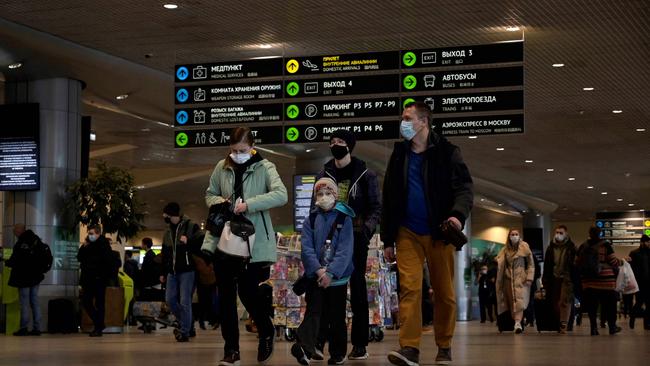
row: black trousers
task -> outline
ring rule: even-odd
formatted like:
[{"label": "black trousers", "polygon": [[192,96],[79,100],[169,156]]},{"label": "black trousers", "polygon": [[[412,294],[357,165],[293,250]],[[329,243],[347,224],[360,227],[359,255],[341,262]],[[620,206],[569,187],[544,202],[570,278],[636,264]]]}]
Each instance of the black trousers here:
[{"label": "black trousers", "polygon": [[496,313],[496,302],[494,298],[488,294],[479,294],[479,301],[481,322],[485,322],[488,317],[490,322],[494,322]]},{"label": "black trousers", "polygon": [[196,311],[193,312],[196,321],[203,322],[208,321],[209,323],[213,323],[218,321],[218,315],[215,311],[215,307],[212,301],[215,299],[216,285],[205,285],[198,283],[196,289],[198,300]]},{"label": "black trousers", "polygon": [[217,284],[219,295],[219,307],[221,319],[221,330],[225,343],[224,348],[226,353],[239,351],[239,320],[237,312],[237,295],[257,326],[260,339],[274,336],[272,297],[272,286],[266,283],[270,276],[270,263],[247,263],[240,259],[223,255],[217,255],[214,268],[217,279]]},{"label": "black trousers", "polygon": [[[646,290],[637,292],[636,295],[636,301],[632,310],[632,315],[636,317],[643,315],[644,321],[644,328],[650,328],[650,290]],[[643,305],[645,305],[645,311],[643,311]]]},{"label": "black trousers", "polygon": [[[367,285],[365,276],[366,272],[368,253],[368,245],[370,244],[363,239],[358,239],[356,235],[353,254],[353,260],[354,270],[350,278],[350,298],[351,308],[353,315],[352,319],[351,340],[352,345],[356,347],[365,347],[368,345],[369,331],[369,309]],[[321,330],[318,337],[318,342],[319,346],[323,345],[327,340],[328,328],[321,326]],[[322,313],[321,324],[329,324],[328,319],[325,318],[326,313]]]},{"label": "black trousers", "polygon": [[106,280],[94,280],[87,283],[82,284],[82,304],[86,312],[93,322],[94,330],[101,331],[105,328],[105,308]]},{"label": "black trousers", "polygon": [[[329,353],[332,358],[345,357],[347,350],[346,302],[347,296],[347,285],[329,287],[325,289],[318,287],[316,280],[310,282],[306,294],[306,301],[307,305],[304,319],[298,329],[298,342],[305,349],[308,354],[314,354],[314,350],[318,341],[319,335],[322,329],[327,329],[326,335],[326,339],[329,345]],[[321,323],[322,319],[326,319],[327,323]]]},{"label": "black trousers", "polygon": [[583,292],[583,300],[589,314],[591,328],[594,329],[598,328],[598,321],[597,316],[598,306],[601,305],[601,319],[606,320],[610,329],[615,329],[616,327],[617,315],[616,306],[618,298],[615,290],[605,290],[586,288]]}]

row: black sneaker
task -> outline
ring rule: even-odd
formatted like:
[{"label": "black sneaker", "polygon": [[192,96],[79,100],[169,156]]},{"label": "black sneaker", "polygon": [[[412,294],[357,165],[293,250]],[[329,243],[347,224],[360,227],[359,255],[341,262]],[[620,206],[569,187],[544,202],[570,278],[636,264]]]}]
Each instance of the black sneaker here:
[{"label": "black sneaker", "polygon": [[196,337],[196,331],[195,329],[191,329],[189,333],[189,337],[192,338]]},{"label": "black sneaker", "polygon": [[223,359],[219,362],[218,366],[239,366],[240,364],[240,353],[236,351],[232,352],[226,352]]},{"label": "black sneaker", "polygon": [[388,359],[392,364],[400,366],[419,366],[419,350],[415,348],[409,347],[404,347],[397,351],[393,351],[388,354]]},{"label": "black sneaker", "polygon": [[369,356],[367,352],[365,347],[361,347],[353,346],[352,350],[348,356],[348,360],[364,360],[368,359]]},{"label": "black sneaker", "polygon": [[29,334],[31,336],[41,336],[41,331],[37,329],[33,329]]},{"label": "black sneaker", "polygon": [[630,329],[634,329],[635,327],[635,318],[632,314],[629,318],[629,327]]},{"label": "black sneaker", "polygon": [[609,330],[609,334],[612,335],[619,333],[622,331],[622,328],[618,326],[617,326],[613,328],[610,328]]},{"label": "black sneaker", "polygon": [[185,335],[183,335],[181,331],[178,329],[174,329],[173,334],[174,332],[174,336],[177,342],[181,342],[181,343],[190,341],[189,340],[189,337]]},{"label": "black sneaker", "polygon": [[274,349],[274,336],[270,336],[262,338],[259,339],[257,360],[259,364],[264,364],[271,359]]},{"label": "black sneaker", "polygon": [[451,353],[451,349],[449,348],[439,348],[439,349],[435,362],[436,365],[446,365],[450,364],[452,360]]},{"label": "black sneaker", "polygon": [[13,336],[28,336],[29,334],[29,330],[28,332],[27,328],[21,328],[21,329],[13,333]]},{"label": "black sneaker", "polygon": [[324,345],[318,344],[315,347],[315,352],[312,356],[312,360],[319,361],[323,361],[324,359]]},{"label": "black sneaker", "polygon": [[102,337],[103,335],[103,331],[93,330],[89,335],[89,337]]},{"label": "black sneaker", "polygon": [[328,361],[328,365],[343,365],[346,361],[346,357],[344,356],[339,356],[335,357],[331,357]]},{"label": "black sneaker", "polygon": [[292,356],[296,358],[297,362],[302,365],[309,365],[310,363],[310,358],[309,356],[302,346],[301,346],[297,343],[295,343],[291,348],[291,352]]}]

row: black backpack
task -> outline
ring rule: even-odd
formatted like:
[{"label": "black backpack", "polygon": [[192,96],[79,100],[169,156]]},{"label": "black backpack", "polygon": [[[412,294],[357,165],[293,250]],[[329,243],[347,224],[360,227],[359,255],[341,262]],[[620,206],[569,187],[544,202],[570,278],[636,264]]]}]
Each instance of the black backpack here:
[{"label": "black backpack", "polygon": [[37,238],[35,241],[32,251],[36,263],[36,267],[40,273],[44,274],[50,271],[53,263],[53,257],[49,245],[48,245]]},{"label": "black backpack", "polygon": [[578,267],[581,275],[584,278],[597,278],[601,272],[602,266],[599,257],[599,250],[603,243],[602,241],[597,242],[599,243],[593,244],[586,242],[580,250]]}]

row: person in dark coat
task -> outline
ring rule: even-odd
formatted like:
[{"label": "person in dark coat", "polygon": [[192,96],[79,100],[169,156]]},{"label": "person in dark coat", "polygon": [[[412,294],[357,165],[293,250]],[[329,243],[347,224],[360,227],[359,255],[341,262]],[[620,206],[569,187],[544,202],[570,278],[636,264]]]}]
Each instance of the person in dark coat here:
[{"label": "person in dark coat", "polygon": [[576,248],[569,235],[567,227],[563,225],[559,225],[555,230],[554,239],[550,244],[545,254],[544,265],[544,271],[542,279],[542,283],[550,302],[553,306],[555,317],[558,321],[561,334],[566,334],[571,314],[575,299],[575,288],[579,286],[579,275],[575,266]]},{"label": "person in dark coat", "polygon": [[478,277],[477,282],[479,289],[479,302],[481,323],[485,323],[488,317],[490,322],[494,322],[496,315],[496,288],[495,284],[496,276],[496,271],[489,271],[487,265],[482,265]]},{"label": "person in dark coat", "polygon": [[640,313],[641,315],[643,305],[645,305],[644,320],[644,330],[650,330],[650,237],[647,235],[643,235],[641,239],[640,247],[630,253],[630,263],[639,287],[639,292],[636,293],[636,301],[634,307],[631,312],[630,319],[630,328],[634,328],[635,319]]},{"label": "person in dark coat", "polygon": [[399,253],[397,260],[400,282],[399,308],[400,320],[399,350],[388,353],[389,362],[399,365],[419,363],[421,332],[422,267],[426,259],[430,270],[431,284],[434,291],[434,331],[436,344],[438,348],[437,363],[451,363],[451,345],[456,323],[456,299],[453,281],[455,246],[446,244],[441,225],[445,223],[461,231],[473,205],[473,185],[471,176],[461,154],[460,149],[431,129],[433,117],[428,105],[419,101],[405,105],[399,130],[406,141],[396,142],[386,170],[383,190],[381,236],[384,242],[384,256],[389,263],[395,260],[395,246]]},{"label": "person in dark coat", "polygon": [[156,259],[156,254],[152,248],[153,244],[152,238],[142,238],[141,248],[146,251],[142,264],[141,269],[139,285],[140,289],[140,301],[163,301],[164,295],[161,291],[161,282],[160,278],[162,274],[162,265]]},{"label": "person in dark coat", "polygon": [[94,328],[90,335],[92,337],[101,337],[105,326],[104,320],[105,312],[105,296],[106,288],[112,277],[115,265],[115,262],[112,249],[108,241],[102,234],[100,225],[91,225],[88,229],[88,235],[79,249],[77,257],[81,268],[80,284],[82,288],[82,303],[87,313],[93,321]]},{"label": "person in dark coat", "polygon": [[[32,230],[26,230],[25,224],[16,224],[13,230],[14,234],[18,239],[14,246],[11,257],[6,261],[6,265],[12,269],[8,284],[10,286],[18,288],[21,307],[20,328],[13,336],[41,335],[41,313],[39,305],[38,296],[39,284],[43,281],[44,277],[41,267],[38,263],[39,259],[37,255],[38,246],[42,244],[41,240]],[[28,330],[30,311],[30,306],[33,319],[33,327],[31,333]]]},{"label": "person in dark coat", "polygon": [[[354,271],[350,279],[350,299],[352,314],[351,341],[353,348],[348,356],[348,360],[363,360],[369,358],[367,353],[369,321],[368,313],[369,309],[366,279],[366,267],[369,243],[375,231],[381,216],[381,200],[378,181],[376,173],[367,167],[364,161],[352,156],[356,143],[356,139],[353,133],[344,129],[340,129],[332,133],[330,140],[330,150],[333,158],[327,162],[317,178],[329,177],[336,182],[339,194],[339,201],[348,204],[357,215],[353,221],[354,231],[354,248],[353,259]],[[316,347],[317,357],[321,357],[324,341],[327,337],[327,327],[321,327],[318,343]],[[328,324],[328,320],[323,318],[320,324]],[[316,207],[312,206],[312,212],[316,212]]]}]

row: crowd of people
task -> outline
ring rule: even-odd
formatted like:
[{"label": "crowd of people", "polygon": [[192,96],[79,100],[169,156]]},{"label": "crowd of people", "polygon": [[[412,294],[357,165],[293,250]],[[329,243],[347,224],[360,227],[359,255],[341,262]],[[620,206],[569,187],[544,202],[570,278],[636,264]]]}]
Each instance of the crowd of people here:
[{"label": "crowd of people", "polygon": [[[314,186],[313,207],[303,226],[301,245],[304,274],[293,288],[306,294],[307,309],[290,354],[304,366],[315,360],[323,360],[327,343],[330,364],[342,364],[348,360],[368,359],[368,303],[365,276],[369,242],[380,223],[385,260],[396,263],[399,281],[399,348],[387,355],[391,364],[412,366],[419,364],[423,319],[423,297],[433,293],[433,327],[437,348],[436,365],[452,362],[452,342],[456,321],[456,299],[453,282],[455,245],[450,245],[446,228],[462,230],[473,206],[473,180],[458,148],[430,129],[432,115],[427,104],[416,102],[405,107],[400,128],[404,141],[395,143],[381,192],[376,174],[361,160],[352,155],[356,142],[354,134],[343,129],[332,133],[330,143],[332,159],[325,164]],[[237,301],[238,297],[258,330],[258,362],[263,364],[273,357],[274,343],[271,267],[277,260],[275,232],[269,210],[287,204],[287,190],[274,164],[260,155],[249,128],[239,127],[230,134],[230,154],[215,165],[204,199],[211,213],[205,232],[181,211],[180,205],[171,201],[162,210],[166,225],[160,257],[153,252],[151,238],[142,240],[146,252],[141,270],[127,252],[123,270],[136,279],[137,299],[155,299],[164,284],[165,299],[175,317],[174,336],[177,342],[187,342],[196,335],[192,299],[195,288],[202,303],[209,304],[200,319],[216,304],[225,349],[219,366],[239,365],[241,358]],[[612,335],[620,331],[616,323],[616,280],[622,261],[615,256],[612,246],[601,238],[598,228],[591,228],[590,239],[578,248],[571,240],[566,226],[558,226],[544,260],[543,289],[556,317],[558,332],[567,333],[577,312],[575,299],[579,298],[589,314],[592,335],[598,335],[598,305]],[[478,278],[481,322],[510,318],[515,333],[523,333],[531,300],[536,297],[534,284],[541,274],[532,252],[519,230],[512,229],[496,260],[481,267]],[[110,244],[98,225],[91,225],[77,256],[81,266],[82,304],[95,324],[90,336],[101,336],[104,329],[104,293],[117,269]],[[19,239],[9,264],[13,269],[10,285],[21,288],[21,328],[17,335],[28,335],[29,304],[33,310],[33,335],[40,331],[37,294],[41,277],[24,274],[21,250],[38,241],[36,235],[19,225],[14,232]],[[645,235],[640,248],[628,257],[640,288],[630,312],[631,327],[645,305],[644,326],[649,329],[648,311],[650,238]],[[352,324],[350,354],[346,321],[346,301],[348,284],[351,290]],[[245,247],[244,254],[232,251],[233,242]]]}]

